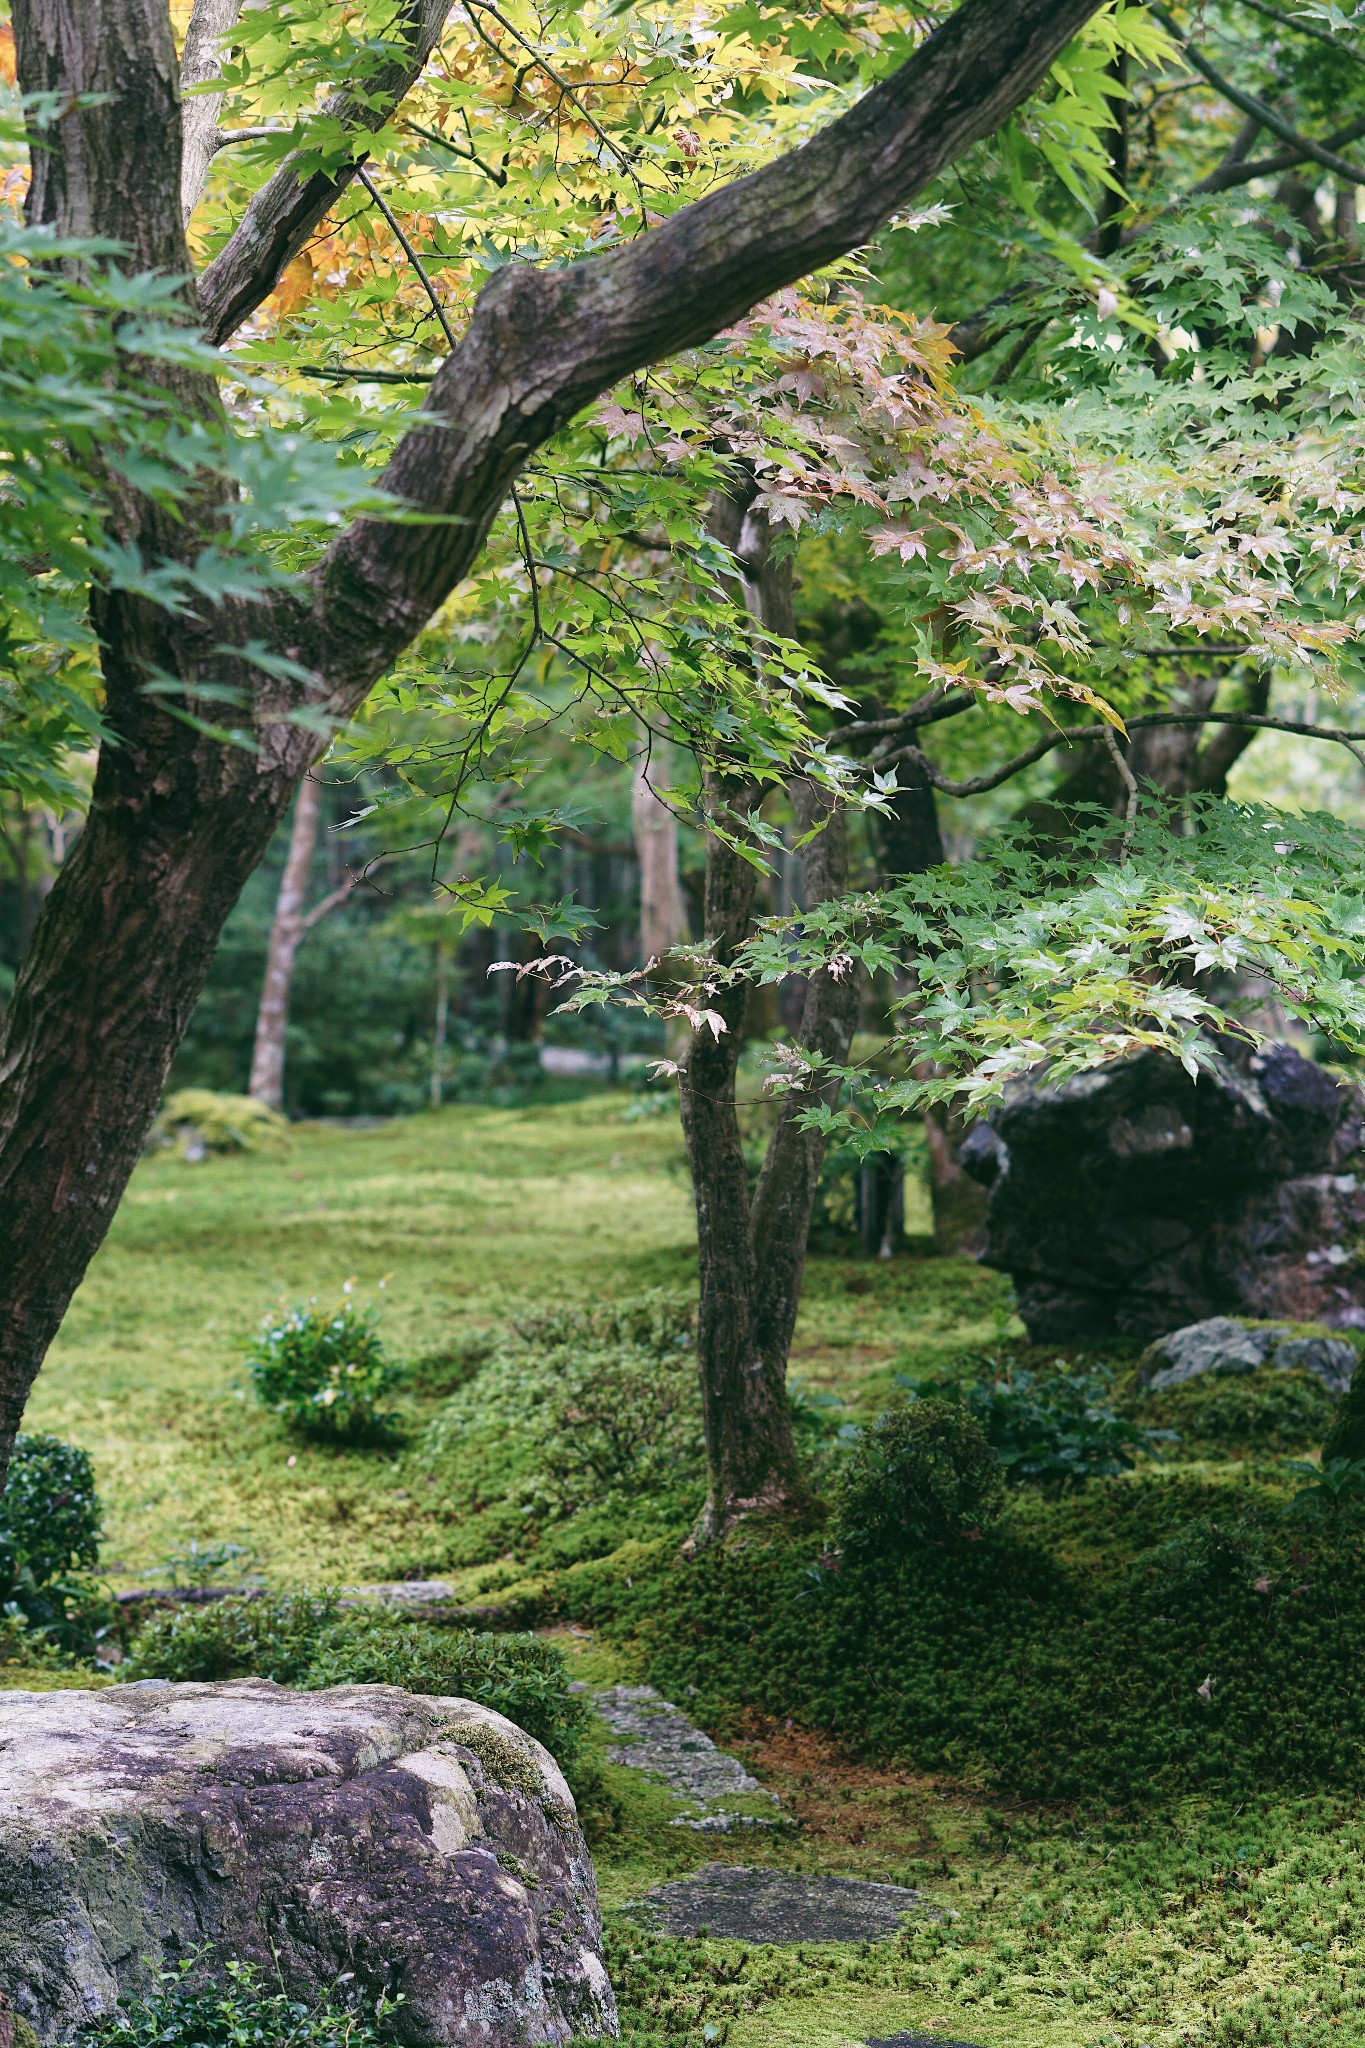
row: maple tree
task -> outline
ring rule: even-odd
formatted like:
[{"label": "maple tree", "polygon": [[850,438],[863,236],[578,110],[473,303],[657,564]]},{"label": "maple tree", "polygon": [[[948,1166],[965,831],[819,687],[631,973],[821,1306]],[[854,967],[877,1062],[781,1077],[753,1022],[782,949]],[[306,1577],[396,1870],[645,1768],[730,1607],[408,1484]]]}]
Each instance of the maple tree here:
[{"label": "maple tree", "polygon": [[[909,1033],[975,1099],[1029,1059],[1087,1060],[1153,1040],[1185,1050],[1202,1012],[1168,993],[1205,942],[1256,957],[1345,1034],[1355,1027],[1342,894],[1320,840],[1296,840],[1232,900],[1222,868],[1205,876],[1205,937],[1189,926],[1190,871],[1129,812],[1143,731],[1273,723],[1253,681],[1240,705],[1203,688],[1209,649],[1232,648],[1248,673],[1348,679],[1361,576],[1354,345],[1316,338],[1341,285],[1283,253],[1305,225],[1198,210],[1268,170],[1237,130],[1211,173],[1179,125],[1161,138],[1184,191],[1141,200],[1128,85],[1204,53],[1141,6],[970,1],[927,36],[896,7],[562,7],[203,0],[181,19],[183,106],[166,8],[138,0],[132,34],[48,0],[14,6],[22,127],[11,121],[6,255],[7,490],[0,492],[0,582],[15,689],[0,720],[10,786],[69,795],[73,753],[101,748],[92,808],[22,964],[0,1060],[0,1222],[12,1255],[0,1352],[0,1446],[124,1184],[235,896],[324,750],[342,772],[380,760],[436,845],[431,874],[455,927],[515,913],[542,952],[575,945],[589,914],[573,901],[525,903],[442,836],[492,786],[498,834],[528,861],[573,827],[531,788],[547,730],[623,767],[707,837],[705,930],[646,979],[582,978],[576,1002],[629,998],[694,1026],[680,1073],[703,1256],[700,1350],[713,1488],[703,1534],[756,1506],[799,1503],[783,1382],[824,1138],[867,1078],[848,1062],[858,961],[922,961]],[[905,867],[933,864],[934,799],[1000,788],[1070,738],[1110,776],[1124,816],[1116,881],[1085,893],[1086,867],[1008,857],[954,885],[848,898],[850,827],[902,835]],[[981,136],[995,135],[973,173],[1003,197],[1033,274],[982,279],[982,311],[949,329],[888,304],[926,251],[961,250],[946,197],[914,215],[909,202]],[[734,1078],[752,983],[806,973],[764,1176],[751,1198],[735,1117]],[[874,647],[839,671],[793,573],[819,561],[879,619]],[[805,921],[758,932],[756,878],[799,841]],[[1271,108],[1283,168],[1349,146],[1339,128],[1320,146]],[[872,1092],[864,1138],[884,1143],[884,1113],[924,1099],[905,1081]],[[1014,1010],[976,1001],[991,934]],[[848,257],[893,218],[875,261]],[[1029,724],[1026,745],[1001,744],[1003,718]],[[1030,888],[1053,908],[1015,915]]]},{"label": "maple tree", "polygon": [[[6,596],[28,606],[23,569],[44,540],[90,581],[90,639],[102,683],[100,763],[82,836],[44,906],[7,1012],[0,1066],[0,1225],[8,1255],[0,1355],[0,1450],[12,1440],[33,1376],[130,1173],[225,918],[311,763],[471,568],[526,459],[618,380],[721,329],[766,295],[866,240],[899,205],[1030,92],[1096,1],[970,0],[917,47],[899,30],[881,82],[796,108],[790,126],[749,123],[753,171],[719,184],[712,161],[690,182],[671,169],[704,159],[704,137],[654,142],[642,131],[628,43],[603,78],[629,104],[619,137],[510,14],[473,4],[446,52],[446,0],[338,9],[309,0],[242,11],[208,0],[188,27],[195,95],[183,150],[179,67],[165,0],[89,10],[58,0],[16,0],[11,20],[28,140],[26,228],[5,228],[56,324],[46,349],[95,350],[72,402],[69,491],[17,463]],[[429,146],[499,189],[517,146],[554,165],[538,189],[545,234],[481,283],[461,336],[441,308],[442,360],[419,411],[380,427],[392,450],[379,476],[284,428],[244,433],[236,416],[269,401],[242,381],[227,408],[220,380],[253,368],[212,352],[249,321],[357,183],[395,236],[403,232],[365,160],[384,148],[417,83],[459,130]],[[238,197],[230,160],[250,148],[257,183],[193,284],[186,230],[206,163],[228,158],[223,205]],[[479,121],[502,100],[513,116],[505,162],[486,166]],[[220,116],[238,92],[266,133],[235,141]],[[580,172],[561,131],[581,118],[602,154]],[[62,432],[52,406],[35,426],[35,382],[26,391],[30,432]],[[668,44],[668,14],[641,10],[648,32]],[[251,744],[223,743],[225,704]],[[10,296],[31,337],[34,305]]]}]

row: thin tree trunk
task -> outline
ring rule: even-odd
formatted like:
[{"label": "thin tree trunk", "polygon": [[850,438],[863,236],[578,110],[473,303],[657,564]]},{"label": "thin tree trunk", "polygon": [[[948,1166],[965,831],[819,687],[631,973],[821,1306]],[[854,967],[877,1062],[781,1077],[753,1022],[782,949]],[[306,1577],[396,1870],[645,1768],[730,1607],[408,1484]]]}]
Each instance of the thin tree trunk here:
[{"label": "thin tree trunk", "polygon": [[440,1109],[442,1101],[444,1061],[448,1034],[449,992],[449,949],[444,939],[437,941],[435,952],[435,1007],[430,1084],[430,1102],[433,1110]]},{"label": "thin tree trunk", "polygon": [[[823,1136],[800,1127],[800,1112],[833,1094],[825,1081],[795,1090],[785,1098],[751,1202],[736,1105],[735,1082],[745,1020],[745,988],[722,987],[711,1004],[725,1024],[719,1035],[705,1026],[696,1032],[681,1066],[680,1104],[697,1216],[700,1290],[697,1345],[707,1451],[708,1497],[691,1543],[714,1542],[739,1521],[756,1513],[800,1511],[807,1499],[793,1444],[785,1384],[788,1354],[800,1301],[810,1220],[825,1146]],[[751,487],[715,508],[712,525],[739,562],[742,594],[749,611],[772,630],[791,635],[791,565],[771,563],[766,522],[750,514]],[[706,849],[705,936],[721,966],[729,963],[752,928],[757,869],[733,847],[712,833]],[[823,818],[824,828],[803,848],[803,900],[809,907],[843,892],[847,885],[846,821],[810,783],[799,777],[791,791],[803,832]],[[796,1044],[837,1060],[845,1058],[856,1012],[855,977],[822,970],[809,979]],[[761,794],[750,785],[712,781],[710,798],[742,817]]]},{"label": "thin tree trunk", "polygon": [[321,783],[310,775],[301,783],[296,801],[290,843],[274,913],[256,1029],[248,1093],[274,1110],[282,1112],[286,1042],[291,991],[298,949],[307,928],[303,907],[316,847],[320,819]]},{"label": "thin tree trunk", "polygon": [[[651,784],[651,759],[642,751],[635,763],[632,791],[632,827],[640,874],[640,943],[643,962],[662,957],[687,937],[687,912],[680,882],[677,821],[672,809],[657,796]],[[659,771],[660,761],[656,754],[652,765],[656,777]]]}]

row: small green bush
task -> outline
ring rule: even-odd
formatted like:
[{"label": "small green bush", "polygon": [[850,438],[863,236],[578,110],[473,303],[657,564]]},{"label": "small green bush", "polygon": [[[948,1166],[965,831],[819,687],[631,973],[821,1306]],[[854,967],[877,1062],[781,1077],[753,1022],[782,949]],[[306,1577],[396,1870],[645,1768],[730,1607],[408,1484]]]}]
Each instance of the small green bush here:
[{"label": "small green bush", "polygon": [[1350,1386],[1338,1402],[1334,1419],[1322,1445],[1322,1457],[1324,1464],[1336,1459],[1356,1462],[1365,1457],[1365,1369],[1357,1369]]},{"label": "small green bush", "polygon": [[0,1510],[0,1606],[19,1630],[35,1631],[64,1651],[89,1654],[109,1603],[90,1577],[99,1562],[101,1512],[89,1457],[83,1449],[46,1434],[20,1434],[15,1440]]},{"label": "small green bush", "polygon": [[690,1520],[698,1505],[705,1466],[690,1300],[658,1290],[597,1306],[572,1307],[520,1322],[479,1369],[477,1379],[446,1402],[427,1430],[423,1452],[432,1477],[443,1487],[443,1510],[458,1531],[447,1554],[421,1560],[422,1568],[529,1553],[551,1542],[559,1555],[609,1552],[628,1534]]},{"label": "small green bush", "polygon": [[835,1532],[841,1548],[852,1558],[895,1558],[912,1554],[928,1542],[939,1542],[982,1528],[998,1515],[1003,1493],[997,1459],[976,1418],[962,1407],[941,1399],[902,1401],[887,1411],[859,1437],[838,1483],[835,1507]]},{"label": "small green bush", "polygon": [[372,1304],[363,1308],[346,1298],[333,1309],[322,1309],[313,1296],[305,1305],[267,1315],[246,1361],[259,1400],[292,1427],[310,1435],[351,1442],[388,1433],[396,1419],[380,1405],[404,1378],[403,1370],[386,1355],[377,1328],[377,1313]]},{"label": "small green bush", "polygon": [[1154,1449],[1162,1434],[1120,1413],[1115,1405],[1114,1375],[1105,1365],[1072,1368],[1060,1359],[1038,1368],[1020,1366],[1012,1357],[980,1357],[963,1360],[952,1376],[922,1384],[920,1391],[960,1402],[978,1421],[1009,1481],[1082,1481],[1130,1471],[1139,1456]]},{"label": "small green bush", "polygon": [[367,2005],[348,2003],[330,1988],[311,2006],[291,1999],[282,1987],[269,1988],[250,1964],[234,1960],[224,1964],[222,1981],[207,1983],[204,1957],[185,1959],[177,1969],[157,1972],[155,1990],[146,1998],[129,2001],[80,2031],[77,2040],[104,2048],[375,2048],[384,2036],[379,2030],[397,2002],[383,1997]]},{"label": "small green bush", "polygon": [[194,1164],[209,1156],[242,1153],[281,1153],[289,1150],[291,1139],[288,1123],[280,1113],[253,1098],[203,1089],[182,1089],[167,1098],[149,1134],[149,1148],[172,1147],[180,1157]]},{"label": "small green bush", "polygon": [[116,1675],[122,1682],[157,1677],[179,1682],[217,1682],[253,1675],[288,1685],[303,1685],[321,1639],[341,1614],[337,1600],[331,1595],[284,1594],[266,1597],[230,1596],[201,1605],[167,1606],[154,1612],[139,1631]]},{"label": "small green bush", "polygon": [[563,1652],[532,1634],[496,1634],[426,1626],[384,1609],[343,1610],[333,1595],[230,1596],[204,1604],[164,1609],[154,1614],[140,1631],[117,1675],[127,1681],[149,1678],[210,1682],[253,1676],[309,1690],[347,1684],[389,1684],[418,1694],[462,1696],[503,1714],[550,1749],[575,1791],[596,1784],[583,1753],[588,1711],[581,1696],[570,1693]]}]

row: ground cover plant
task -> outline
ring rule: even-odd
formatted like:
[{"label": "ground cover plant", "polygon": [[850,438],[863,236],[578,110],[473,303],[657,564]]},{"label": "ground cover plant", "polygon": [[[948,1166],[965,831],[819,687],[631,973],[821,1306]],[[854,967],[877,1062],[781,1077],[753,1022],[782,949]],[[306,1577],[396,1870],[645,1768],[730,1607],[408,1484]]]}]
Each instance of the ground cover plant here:
[{"label": "ground cover plant", "polygon": [[[1313,2048],[1362,2024],[1359,1592],[1365,1537],[1360,1508],[1290,1515],[1307,1421],[1325,1419],[1292,1375],[1260,1373],[1139,1397],[1127,1358],[1109,1361],[1113,1408],[1181,1440],[1119,1475],[1007,1481],[998,1516],[889,1559],[841,1560],[835,1516],[790,1540],[741,1543],[677,1569],[695,1495],[679,1487],[665,1528],[626,1487],[580,1549],[568,1537],[584,1516],[521,1517],[528,1465],[498,1464],[489,1451],[501,1359],[572,1365],[587,1331],[612,1366],[642,1373],[654,1343],[668,1387],[691,1253],[674,1127],[627,1117],[628,1095],[517,1113],[463,1107],[378,1130],[297,1129],[291,1158],[147,1159],[69,1322],[43,1422],[90,1449],[109,1528],[103,1554],[117,1584],[139,1584],[186,1543],[250,1543],[267,1599],[214,1601],[154,1619],[130,1671],[271,1671],[473,1689],[564,1743],[514,1681],[582,1711],[562,1681],[653,1680],[761,1770],[797,1823],[765,1837],[760,1861],[909,1883],[955,1913],[885,1947],[755,1951],[648,1935],[628,1904],[651,1884],[714,1860],[755,1860],[754,1843],[675,1829],[668,1795],[607,1760],[601,1724],[578,1722],[610,1946],[628,2037],[649,2048],[829,2048],[914,2025],[995,2048]],[[1033,1352],[1012,1333],[1000,1277],[962,1260],[818,1257],[796,1339],[804,1389],[836,1404],[815,1456],[921,1387],[921,1411],[998,1354],[1042,1379],[1107,1363]],[[362,1289],[392,1270],[385,1327],[418,1370],[400,1400],[412,1428],[401,1449],[288,1438],[246,1393],[238,1359],[264,1297],[305,1295],[342,1238]],[[295,1588],[382,1576],[414,1551],[477,1605],[505,1610],[473,1635],[346,1610]],[[432,1486],[427,1431],[461,1398],[476,1430],[476,1391],[490,1366],[488,1436]],[[6,1683],[106,1683],[109,1675],[11,1665]],[[549,1631],[554,1659],[520,1664],[512,1620]],[[590,1261],[604,1281],[588,1301],[572,1284]],[[459,1486],[506,1490],[471,1512]]]}]

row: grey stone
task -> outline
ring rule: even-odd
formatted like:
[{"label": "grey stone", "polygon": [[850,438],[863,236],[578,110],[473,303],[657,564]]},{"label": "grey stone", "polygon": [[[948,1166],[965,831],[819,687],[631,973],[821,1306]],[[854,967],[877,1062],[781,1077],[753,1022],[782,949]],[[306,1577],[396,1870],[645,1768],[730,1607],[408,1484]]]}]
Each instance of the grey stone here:
[{"label": "grey stone", "polygon": [[1249,1328],[1230,1317],[1212,1317],[1157,1339],[1146,1351],[1140,1364],[1140,1376],[1157,1392],[1210,1372],[1247,1372],[1263,1366],[1277,1341],[1289,1333],[1265,1328]]},{"label": "grey stone", "polygon": [[716,1938],[775,1944],[864,1940],[895,1935],[908,1915],[933,1910],[919,1893],[899,1886],[824,1875],[813,1875],[713,1863],[682,1879],[656,1888],[640,1902],[639,1911],[663,1932],[684,1936],[710,1935]]},{"label": "grey stone", "polygon": [[725,1753],[678,1708],[649,1686],[618,1685],[595,1693],[594,1706],[618,1740],[608,1751],[611,1761],[651,1773],[680,1796],[703,1802],[739,1795],[758,1794],[772,1798],[737,1759]]},{"label": "grey stone", "polygon": [[205,1949],[204,1971],[232,1957],[252,1962],[305,2000],[349,1971],[364,1991],[402,1994],[393,2025],[412,2048],[516,2048],[616,2032],[615,2005],[603,1965],[594,1875],[568,1789],[551,1755],[502,1716],[458,1698],[420,1698],[383,1685],[304,1693],[248,1679],[219,1685],[148,1681],[94,1692],[0,1693],[0,1980],[43,2043],[66,2039],[84,2022],[149,1987],[154,1968]]},{"label": "grey stone", "polygon": [[1296,1334],[1284,1325],[1249,1326],[1229,1317],[1214,1317],[1164,1335],[1147,1348],[1139,1362],[1139,1378],[1155,1392],[1180,1385],[1207,1373],[1241,1373],[1269,1365],[1276,1370],[1309,1370],[1337,1395],[1349,1387],[1357,1359],[1356,1347],[1348,1339]]},{"label": "grey stone", "polygon": [[1311,1336],[1291,1337],[1277,1347],[1272,1361],[1279,1370],[1303,1369],[1313,1373],[1335,1394],[1339,1395],[1349,1389],[1356,1367],[1358,1354],[1355,1345],[1346,1340]]}]

